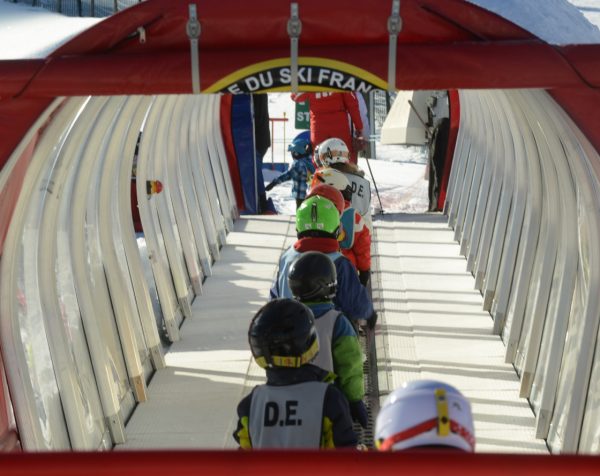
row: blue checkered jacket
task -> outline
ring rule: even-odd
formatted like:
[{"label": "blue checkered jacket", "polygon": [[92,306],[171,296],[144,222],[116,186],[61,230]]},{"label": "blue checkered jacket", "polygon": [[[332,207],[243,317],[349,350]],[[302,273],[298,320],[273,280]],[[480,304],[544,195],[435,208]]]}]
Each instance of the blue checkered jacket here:
[{"label": "blue checkered jacket", "polygon": [[292,193],[292,197],[296,199],[302,199],[306,198],[308,187],[308,173],[314,173],[314,167],[309,156],[305,156],[297,159],[294,159],[289,169],[271,182],[272,184],[277,185],[289,180],[293,180]]}]

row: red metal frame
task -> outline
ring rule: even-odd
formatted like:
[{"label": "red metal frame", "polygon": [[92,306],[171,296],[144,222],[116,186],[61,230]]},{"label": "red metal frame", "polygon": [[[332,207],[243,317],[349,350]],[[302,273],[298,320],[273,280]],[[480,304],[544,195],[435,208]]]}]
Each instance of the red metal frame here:
[{"label": "red metal frame", "polygon": [[329,475],[358,476],[372,475],[459,476],[547,476],[571,474],[579,476],[597,476],[600,472],[600,456],[564,456],[500,454],[471,454],[448,451],[427,450],[420,452],[363,452],[343,450],[337,451],[271,451],[257,450],[252,452],[240,451],[161,451],[90,453],[29,453],[0,455],[0,467],[5,475],[50,476],[120,476],[124,474],[131,476],[164,476],[170,474],[181,476],[203,475],[218,476],[229,476],[240,474],[247,476],[264,476],[281,473],[286,476]]},{"label": "red metal frame", "polygon": [[11,402],[7,390],[6,378],[2,359],[0,355],[0,453],[5,452],[14,452],[20,450],[20,443],[16,427],[14,421]]},{"label": "red metal frame", "polygon": [[[508,21],[463,0],[408,0],[401,2],[402,29],[398,42],[396,77],[398,89],[521,88],[546,88],[600,151],[600,45],[551,47]],[[53,99],[57,96],[191,93],[190,42],[186,34],[189,0],[149,0],[127,9],[97,24],[44,59],[0,61],[0,167],[4,166],[16,146]],[[344,453],[163,453],[116,453],[108,455],[74,454],[44,454],[0,456],[0,468],[8,474],[124,474],[162,474],[173,471],[182,474],[231,474],[236,468],[251,475],[271,472],[274,466],[285,468],[286,476],[314,471],[342,472],[347,475],[374,472],[396,474],[400,472],[460,474],[512,475],[593,474],[600,473],[598,458],[468,455],[441,454],[439,458],[396,455]],[[226,77],[242,79],[249,70],[261,72],[270,66],[256,64],[289,58],[289,38],[286,27],[290,15],[288,2],[269,0],[204,0],[199,11],[201,25],[200,50],[201,91],[216,91]],[[390,0],[303,0],[299,2],[303,26],[300,41],[300,58],[314,57],[331,65],[337,60],[351,74],[385,85],[387,80]],[[35,138],[17,163],[5,189],[0,192],[0,251],[33,149]],[[224,137],[234,184],[236,167],[231,166],[235,158],[224,126]],[[142,43],[135,33],[140,27],[146,31],[146,41]],[[331,28],[331,18],[343,28]],[[226,125],[226,105],[221,111]],[[239,188],[235,195],[240,207]],[[443,182],[443,193],[447,185],[446,175]],[[7,429],[0,426],[0,435]]]},{"label": "red metal frame", "polygon": [[221,96],[220,107],[220,120],[221,132],[227,157],[230,175],[232,180],[238,211],[244,211],[245,205],[239,170],[237,164],[237,160],[231,127],[231,119],[232,97],[228,95]]}]

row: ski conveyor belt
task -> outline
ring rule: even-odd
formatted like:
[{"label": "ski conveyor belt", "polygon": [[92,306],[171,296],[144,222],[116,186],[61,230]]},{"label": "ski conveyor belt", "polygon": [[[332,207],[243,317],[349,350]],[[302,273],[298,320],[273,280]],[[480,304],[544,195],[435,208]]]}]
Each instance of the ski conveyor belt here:
[{"label": "ski conveyor belt", "polygon": [[[379,322],[374,335],[362,335],[363,348],[376,362],[366,362],[367,401],[375,417],[378,398],[382,401],[389,392],[406,380],[430,378],[446,381],[461,390],[473,403],[478,452],[548,453],[545,441],[535,438],[535,417],[526,399],[519,398],[519,380],[512,365],[504,363],[504,347],[499,336],[492,334],[492,318],[482,308],[483,298],[474,288],[474,278],[466,270],[466,265],[444,216],[437,214],[409,215],[380,215],[374,219],[372,290],[375,308],[379,311]],[[255,385],[264,381],[264,372],[253,362],[247,341],[247,329],[251,317],[266,300],[281,252],[295,241],[295,231],[292,216],[242,216],[228,236],[220,258],[213,266],[213,275],[204,282],[203,293],[192,303],[193,317],[184,321],[181,330],[181,340],[172,344],[165,355],[166,368],[157,371],[150,383],[148,401],[139,405],[126,426],[127,442],[115,449],[231,449],[237,447],[231,435],[237,423],[236,408],[238,402]],[[372,438],[372,423],[362,438]]]}]

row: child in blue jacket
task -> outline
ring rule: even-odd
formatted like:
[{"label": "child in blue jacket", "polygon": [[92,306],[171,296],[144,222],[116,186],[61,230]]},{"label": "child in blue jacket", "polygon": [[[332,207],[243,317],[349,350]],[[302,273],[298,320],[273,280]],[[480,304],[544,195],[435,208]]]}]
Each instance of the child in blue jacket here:
[{"label": "child in blue jacket", "polygon": [[269,183],[264,190],[269,191],[276,186],[289,180],[293,180],[292,193],[292,197],[295,198],[297,209],[306,197],[308,188],[309,174],[314,173],[315,169],[311,159],[312,149],[309,136],[309,131],[305,131],[294,138],[292,142],[288,147],[288,151],[291,152],[293,161],[289,169]]}]

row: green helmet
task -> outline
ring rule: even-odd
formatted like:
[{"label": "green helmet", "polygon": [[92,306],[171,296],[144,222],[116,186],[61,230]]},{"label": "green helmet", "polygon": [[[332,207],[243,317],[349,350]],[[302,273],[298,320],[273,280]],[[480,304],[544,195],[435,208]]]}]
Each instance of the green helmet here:
[{"label": "green helmet", "polygon": [[321,196],[313,196],[304,200],[296,212],[296,230],[299,237],[306,236],[322,236],[325,234],[337,237],[340,225],[340,215],[334,203],[328,199]]}]

